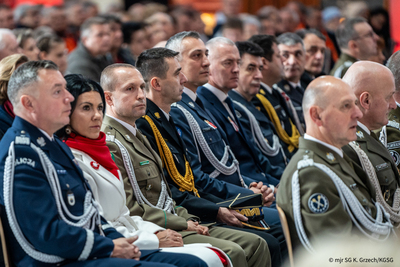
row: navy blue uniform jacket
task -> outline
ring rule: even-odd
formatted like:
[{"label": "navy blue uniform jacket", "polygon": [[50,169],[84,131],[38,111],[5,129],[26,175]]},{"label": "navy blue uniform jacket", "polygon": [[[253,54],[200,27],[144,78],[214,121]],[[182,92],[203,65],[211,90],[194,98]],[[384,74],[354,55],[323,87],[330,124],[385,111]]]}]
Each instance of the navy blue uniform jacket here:
[{"label": "navy blue uniform jacket", "polygon": [[240,164],[241,175],[248,177],[248,181],[254,181],[258,182],[261,181],[266,184],[278,185],[279,180],[268,173],[271,167],[270,163],[266,161],[266,157],[261,157],[251,146],[248,141],[249,137],[246,135],[241,126],[240,122],[238,120],[239,132],[236,132],[228,120],[229,114],[219,99],[209,90],[206,87],[202,86],[197,89],[197,93],[204,105],[206,110],[211,113],[226,134],[231,146],[232,150]]}]

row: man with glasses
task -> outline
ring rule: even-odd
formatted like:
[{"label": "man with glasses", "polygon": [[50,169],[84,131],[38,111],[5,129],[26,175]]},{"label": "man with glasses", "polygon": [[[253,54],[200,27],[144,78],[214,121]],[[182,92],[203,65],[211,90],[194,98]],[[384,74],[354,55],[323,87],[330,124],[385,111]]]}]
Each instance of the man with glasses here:
[{"label": "man with glasses", "polygon": [[374,32],[372,28],[364,18],[358,17],[357,18],[347,19],[340,24],[336,32],[336,37],[342,53],[339,59],[334,66],[330,74],[341,79],[343,77],[349,67],[355,62],[359,60],[366,60],[377,53],[377,44],[378,36]]}]

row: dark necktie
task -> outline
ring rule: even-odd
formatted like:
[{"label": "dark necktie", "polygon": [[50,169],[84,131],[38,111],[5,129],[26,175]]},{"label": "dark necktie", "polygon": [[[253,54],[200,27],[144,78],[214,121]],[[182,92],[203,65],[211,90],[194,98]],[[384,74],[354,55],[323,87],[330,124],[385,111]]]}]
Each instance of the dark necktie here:
[{"label": "dark necktie", "polygon": [[350,165],[353,170],[354,170],[354,167],[351,159],[344,153],[343,154],[343,159]]},{"label": "dark necktie", "polygon": [[231,112],[234,117],[235,120],[238,121],[235,114],[235,111],[234,107],[233,102],[230,97],[227,97],[225,100],[225,104],[226,102]]},{"label": "dark necktie", "polygon": [[197,105],[199,105],[204,111],[204,106],[202,102],[199,97],[198,98],[197,96],[195,101]]},{"label": "dark necktie", "polygon": [[372,131],[370,133],[371,137],[378,141],[379,142],[380,142],[377,135]]}]

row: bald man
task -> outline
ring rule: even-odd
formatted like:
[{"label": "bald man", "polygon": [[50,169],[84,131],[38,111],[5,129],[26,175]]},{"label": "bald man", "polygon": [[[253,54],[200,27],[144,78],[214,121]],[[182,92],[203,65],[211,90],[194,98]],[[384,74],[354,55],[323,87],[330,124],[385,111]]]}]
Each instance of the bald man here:
[{"label": "bald man", "polygon": [[[353,64],[348,70],[342,79],[349,84],[357,98],[357,104],[364,116],[359,119],[357,129],[357,137],[356,146],[348,145],[343,148],[345,153],[360,166],[366,165],[362,163],[362,156],[357,148],[361,148],[365,153],[372,164],[378,180],[381,192],[376,192],[382,195],[386,203],[392,206],[396,190],[399,186],[399,175],[396,164],[390,154],[382,143],[378,141],[378,136],[372,131],[379,129],[388,123],[388,113],[397,106],[393,97],[395,90],[394,76],[387,67],[377,63],[368,61],[361,61]],[[370,173],[364,168],[373,184],[373,173]],[[400,218],[397,218],[397,222],[400,222]]]},{"label": "bald man", "polygon": [[[302,106],[306,124],[306,133],[299,143],[299,150],[292,158],[283,174],[277,196],[277,203],[284,211],[287,217],[292,241],[295,247],[303,244],[309,251],[313,251],[314,240],[322,236],[326,238],[342,238],[352,236],[361,236],[361,232],[353,221],[357,211],[357,222],[364,230],[366,226],[359,222],[368,221],[365,214],[370,214],[374,219],[379,212],[371,201],[372,189],[361,180],[353,169],[349,160],[343,153],[341,147],[352,141],[356,140],[356,132],[357,120],[363,116],[356,104],[357,100],[349,85],[339,79],[329,76],[322,76],[311,82],[305,92]],[[389,235],[392,227],[391,222],[384,222],[380,227],[381,233]],[[350,197],[354,202],[347,201]],[[366,230],[368,236],[372,233]],[[309,239],[313,240],[309,244]]]}]

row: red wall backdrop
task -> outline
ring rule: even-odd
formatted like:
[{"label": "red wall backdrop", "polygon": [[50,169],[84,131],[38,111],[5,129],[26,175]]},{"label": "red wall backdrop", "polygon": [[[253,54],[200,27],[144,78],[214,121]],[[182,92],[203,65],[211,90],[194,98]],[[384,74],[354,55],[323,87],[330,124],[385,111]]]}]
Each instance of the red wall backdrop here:
[{"label": "red wall backdrop", "polygon": [[392,38],[396,43],[394,50],[394,52],[400,50],[400,17],[399,19],[400,11],[400,1],[398,0],[390,0],[389,7],[388,11],[389,11],[390,22],[391,30],[391,36]]}]

